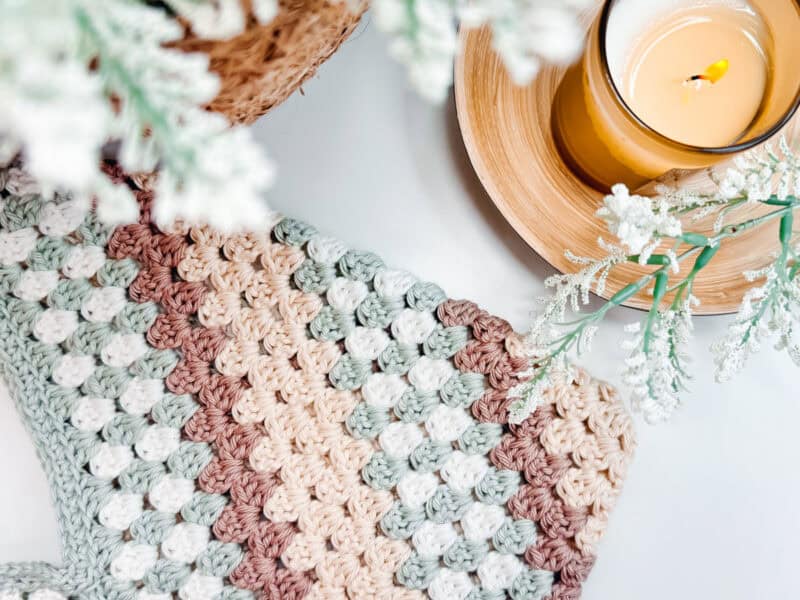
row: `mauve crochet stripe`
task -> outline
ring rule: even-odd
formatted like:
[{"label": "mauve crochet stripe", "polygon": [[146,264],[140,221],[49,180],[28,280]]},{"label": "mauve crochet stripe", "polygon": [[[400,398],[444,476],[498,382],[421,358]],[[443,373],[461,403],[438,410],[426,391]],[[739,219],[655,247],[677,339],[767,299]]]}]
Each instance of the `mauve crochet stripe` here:
[{"label": "mauve crochet stripe", "polygon": [[[232,503],[223,511],[214,528],[215,535],[248,545],[242,561],[230,576],[234,585],[257,592],[264,598],[293,600],[304,597],[310,589],[312,578],[309,572],[293,570],[279,560],[297,533],[295,524],[274,522],[264,517],[264,506],[282,484],[276,473],[257,472],[252,465],[252,452],[266,432],[260,423],[239,423],[234,415],[247,390],[258,390],[257,382],[248,380],[246,371],[228,368],[225,358],[230,355],[230,347],[237,344],[235,328],[227,329],[229,322],[208,328],[227,331],[218,350],[206,365],[220,381],[224,381],[235,392],[225,395],[225,401],[207,407],[207,424],[199,425],[199,429],[225,429],[217,442],[221,447],[219,456],[200,478],[207,477],[206,484],[218,489],[230,488]],[[235,268],[214,273],[206,273],[198,269],[198,254],[210,249],[218,261],[223,248],[230,239],[203,228],[194,228],[190,233],[194,243],[177,270],[181,275],[208,282],[207,292],[198,308],[200,322],[208,326],[215,322],[214,305],[220,289],[231,283],[237,287],[236,302],[240,302],[241,291],[250,283],[251,272]],[[237,452],[236,443],[244,444]]]},{"label": "mauve crochet stripe", "polygon": [[[300,248],[270,240],[268,235],[251,234],[219,236],[201,228],[190,231],[195,243],[177,269],[187,280],[210,281],[210,290],[199,308],[200,322],[225,328],[228,338],[215,360],[216,369],[227,376],[247,378],[252,387],[231,406],[234,419],[241,424],[258,423],[258,435],[248,462],[251,468],[275,478],[276,485],[259,505],[269,520],[295,534],[277,544],[266,540],[264,547],[289,571],[308,573],[314,588],[295,589],[294,593],[309,592],[313,598],[338,599],[346,587],[349,599],[390,598],[399,600],[419,597],[419,593],[391,585],[392,571],[410,553],[404,542],[383,538],[375,524],[391,506],[391,493],[371,489],[361,482],[359,472],[373,450],[369,441],[351,439],[342,423],[358,399],[353,392],[334,389],[327,375],[343,355],[336,342],[315,340],[306,328],[323,307],[318,294],[302,292],[289,283],[307,258]],[[259,568],[264,558],[250,549],[238,570]],[[280,598],[288,597],[289,590],[282,590]]]},{"label": "mauve crochet stripe", "polygon": [[[276,476],[253,472],[248,461],[254,444],[263,433],[259,426],[238,424],[231,416],[231,410],[247,386],[246,380],[217,373],[212,365],[228,340],[224,331],[195,324],[196,314],[208,291],[203,283],[181,281],[175,273],[190,244],[185,235],[162,233],[149,224],[150,192],[138,190],[136,194],[142,208],[140,223],[117,227],[108,243],[109,255],[114,258],[132,258],[141,264],[141,271],[130,287],[131,297],[138,302],[152,301],[159,304],[163,310],[147,333],[147,338],[154,348],[180,349],[181,359],[166,381],[166,387],[175,394],[193,394],[202,406],[184,427],[184,434],[190,440],[211,443],[216,455],[198,478],[198,487],[207,493],[230,494],[230,501],[213,526],[214,534],[219,541],[240,543],[247,550],[242,561],[229,577],[233,585],[261,593],[261,597],[271,600],[290,600],[302,598],[310,588],[311,580],[307,574],[294,572],[279,565],[278,558],[296,533],[291,524],[271,523],[262,516],[263,506],[277,485]],[[115,169],[116,180],[123,181],[124,175]]]},{"label": "mauve crochet stripe", "polygon": [[[509,431],[489,456],[497,468],[521,471],[526,481],[507,504],[514,518],[527,518],[537,522],[542,532],[536,544],[526,549],[525,558],[532,567],[558,572],[558,579],[549,598],[553,600],[577,599],[580,595],[580,587],[590,571],[595,560],[592,543],[601,534],[605,524],[608,501],[599,506],[584,506],[567,492],[562,494],[558,485],[564,482],[570,469],[576,467],[575,456],[581,449],[566,447],[573,452],[549,452],[540,439],[565,420],[558,414],[559,398],[551,398],[555,391],[550,391],[549,402],[540,407],[520,425],[509,425]],[[510,325],[501,319],[490,316],[471,302],[448,300],[439,307],[437,314],[446,326],[462,325],[471,327],[474,339],[453,358],[456,365],[463,372],[478,372],[487,375],[490,387],[472,407],[473,415],[480,421],[508,425],[508,390],[520,381],[517,374],[526,368],[525,360],[513,357],[514,339]],[[616,414],[602,423],[590,423],[586,431],[600,431],[599,436],[620,457],[627,459],[633,447],[630,421],[625,414]],[[592,509],[597,512],[591,532],[587,527]],[[616,438],[605,436],[605,428],[618,433]],[[583,429],[582,419],[570,419],[570,423],[577,424]],[[607,395],[610,391],[601,385],[600,396]],[[621,469],[621,459],[614,465]],[[572,503],[568,503],[562,496],[568,496]],[[580,417],[591,419],[591,414]],[[582,432],[576,431],[579,440]],[[592,473],[599,480],[600,475]]]},{"label": "mauve crochet stripe", "polygon": [[507,322],[468,302],[449,300],[439,286],[388,266],[374,253],[351,249],[302,222],[276,216],[269,231],[224,234],[209,227],[156,227],[150,223],[153,175],[129,176],[110,163],[104,168],[116,183],[130,187],[140,203],[140,221],[112,230],[100,226],[88,207],[71,198],[41,199],[34,181],[20,169],[0,170],[0,296],[7,324],[1,346],[7,374],[16,380],[40,447],[53,449],[51,430],[66,433],[57,453],[81,468],[71,481],[53,487],[74,526],[65,530],[66,569],[82,569],[77,596],[61,571],[46,565],[0,565],[0,589],[11,583],[13,600],[35,591],[57,600],[80,596],[116,599],[177,597],[192,600],[578,600],[634,449],[631,421],[612,389],[576,369],[544,392],[542,404],[520,425],[507,422],[515,388],[531,374],[523,343]]}]

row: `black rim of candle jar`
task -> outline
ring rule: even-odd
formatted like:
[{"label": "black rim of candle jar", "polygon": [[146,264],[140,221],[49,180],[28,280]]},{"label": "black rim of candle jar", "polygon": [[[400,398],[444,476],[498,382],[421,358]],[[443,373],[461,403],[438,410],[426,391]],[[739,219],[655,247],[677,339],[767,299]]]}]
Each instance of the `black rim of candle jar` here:
[{"label": "black rim of candle jar", "polygon": [[[606,51],[607,26],[611,11],[617,0],[605,0],[601,14],[598,31],[600,58],[605,78],[613,92],[615,98],[631,119],[660,140],[682,150],[711,154],[730,154],[750,149],[768,140],[787,125],[797,111],[800,104],[800,84],[793,100],[787,112],[771,127],[764,133],[750,140],[726,146],[714,147],[697,146],[683,143],[668,137],[654,129],[641,119],[626,102],[619,90],[612,76]],[[800,0],[796,0],[795,4],[800,9]]]}]

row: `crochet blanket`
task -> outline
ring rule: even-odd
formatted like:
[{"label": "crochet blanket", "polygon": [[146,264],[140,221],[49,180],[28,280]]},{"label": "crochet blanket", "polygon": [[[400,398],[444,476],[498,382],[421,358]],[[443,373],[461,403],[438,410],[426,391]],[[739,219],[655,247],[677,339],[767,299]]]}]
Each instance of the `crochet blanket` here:
[{"label": "crochet blanket", "polygon": [[0,359],[3,373],[49,478],[62,534],[63,564],[13,563],[0,566],[0,598],[160,600],[330,599],[561,600],[578,599],[634,446],[631,421],[610,387],[579,371],[573,383],[550,389],[545,403],[520,425],[507,424],[508,391],[527,377],[528,364],[509,324],[468,302],[449,299],[438,286],[385,266],[376,254],[352,250],[299,221],[277,218],[271,231],[224,235],[208,227],[159,229],[149,223],[149,187],[109,164],[106,170],[135,191],[142,207],[141,222],[106,230],[82,204],[66,196],[44,201],[35,184],[18,166],[0,171]]}]

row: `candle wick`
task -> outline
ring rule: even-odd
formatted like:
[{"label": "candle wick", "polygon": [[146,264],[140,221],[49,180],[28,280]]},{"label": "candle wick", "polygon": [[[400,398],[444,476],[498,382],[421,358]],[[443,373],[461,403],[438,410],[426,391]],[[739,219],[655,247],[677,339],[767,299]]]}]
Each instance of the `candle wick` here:
[{"label": "candle wick", "polygon": [[693,75],[686,79],[684,83],[689,83],[698,82],[697,85],[702,81],[708,81],[712,84],[716,83],[728,72],[730,64],[727,59],[722,59],[707,67],[702,74]]}]

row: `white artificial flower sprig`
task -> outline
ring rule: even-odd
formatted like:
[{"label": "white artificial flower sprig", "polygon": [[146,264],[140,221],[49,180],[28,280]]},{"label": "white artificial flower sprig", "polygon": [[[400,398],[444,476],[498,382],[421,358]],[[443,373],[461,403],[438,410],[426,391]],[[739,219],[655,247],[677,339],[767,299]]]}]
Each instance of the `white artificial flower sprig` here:
[{"label": "white artificial flower sprig", "polygon": [[[586,351],[599,323],[607,313],[643,291],[651,294],[651,307],[644,319],[625,328],[630,337],[622,343],[627,353],[622,381],[631,389],[632,405],[650,423],[666,421],[680,404],[689,377],[687,345],[692,335],[692,310],[699,302],[692,292],[696,278],[713,259],[723,243],[753,229],[779,220],[780,225],[774,262],[762,270],[742,275],[755,286],[746,293],[739,314],[724,339],[712,345],[718,381],[725,381],[743,368],[747,358],[773,337],[777,350],[785,350],[800,367],[800,343],[796,337],[800,319],[800,248],[793,231],[794,211],[800,208],[800,157],[781,139],[777,153],[769,149],[744,154],[721,178],[712,178],[716,189],[702,194],[661,186],[655,198],[633,195],[623,186],[615,186],[597,214],[619,240],[620,246],[599,242],[606,255],[601,259],[571,258],[583,267],[576,273],[553,276],[544,283],[555,290],[535,317],[525,341],[532,363],[531,379],[514,390],[517,399],[510,408],[510,421],[521,422],[536,408],[547,385],[569,373],[568,356]],[[623,287],[596,311],[580,312],[590,301],[590,292],[603,295],[609,271],[626,262],[652,266],[654,270]],[[711,234],[684,231],[679,216],[692,223],[697,213],[717,215]],[[766,214],[742,220],[734,219],[737,208],[755,204],[766,208]],[[678,276],[680,264],[689,260],[692,267],[684,275]]]},{"label": "white artificial flower sprig", "polygon": [[[0,0],[0,165],[7,164],[20,153],[47,196],[59,189],[86,203],[95,202],[99,219],[110,225],[135,219],[138,209],[127,187],[116,185],[99,168],[104,149],[119,148],[117,159],[127,171],[158,169],[153,215],[160,225],[179,218],[187,222],[208,222],[221,229],[265,226],[271,215],[262,199],[273,178],[273,168],[247,129],[230,128],[224,118],[202,109],[218,92],[218,78],[209,72],[207,55],[184,53],[168,46],[182,37],[185,22],[198,37],[224,40],[245,28],[247,5],[261,24],[270,21],[278,11],[278,0],[102,0]],[[457,30],[459,22],[468,27],[488,23],[494,32],[494,44],[516,82],[527,83],[536,73],[541,61],[568,63],[579,55],[584,35],[576,17],[579,10],[595,0],[372,0],[375,22],[391,35],[391,53],[408,66],[410,79],[421,94],[432,100],[443,100],[452,82],[453,60],[459,50]],[[363,8],[362,0],[346,0],[351,8]]]},{"label": "white artificial flower sprig", "polygon": [[632,338],[623,341],[622,347],[629,352],[623,372],[623,383],[630,388],[632,405],[650,423],[662,422],[667,419],[680,404],[680,393],[686,390],[686,380],[690,377],[687,370],[689,359],[685,348],[692,336],[692,305],[697,298],[691,297],[683,302],[674,303],[666,310],[653,310],[649,314],[645,324],[636,322],[626,327],[626,332],[632,334]]},{"label": "white artificial flower sprig", "polygon": [[[242,3],[237,0],[164,0],[168,6],[187,20],[194,34],[204,39],[223,39],[231,37],[241,32],[245,26],[245,14]],[[266,23],[272,20],[278,11],[278,0],[251,0],[252,9],[259,22]]]},{"label": "white artificial flower sprig", "polygon": [[378,27],[391,36],[390,53],[407,67],[411,84],[424,97],[437,103],[444,100],[452,83],[453,62],[459,50],[457,26],[474,27],[488,24],[492,30],[494,47],[515,83],[525,85],[535,77],[543,63],[568,64],[578,58],[584,43],[585,31],[578,19],[580,11],[593,4],[596,0],[372,0],[371,7]]},{"label": "white artificial flower sprig", "polygon": [[[59,0],[51,2],[0,0],[0,89],[0,164],[7,163],[21,152],[28,168],[47,194],[63,189],[87,203],[96,199],[98,216],[108,224],[133,221],[139,212],[129,191],[112,183],[99,167],[103,148],[110,142],[119,142],[118,160],[128,171],[159,169],[153,213],[159,224],[180,217],[190,222],[208,221],[223,229],[265,223],[270,216],[263,197],[273,178],[273,168],[246,129],[231,129],[223,117],[202,109],[217,93],[219,79],[208,71],[208,57],[163,47],[183,37],[183,28],[165,8],[137,0]],[[198,29],[215,37],[230,35],[244,25],[240,2],[209,0],[172,0],[166,4]],[[263,19],[271,19],[276,7],[274,0],[261,0],[253,5]]]},{"label": "white artificial flower sprig", "polygon": [[654,243],[662,237],[677,237],[681,235],[681,222],[674,214],[673,205],[665,201],[654,203],[652,199],[631,194],[625,185],[619,184],[612,187],[611,194],[605,198],[604,206],[597,211],[597,215],[606,221],[608,228],[630,252],[638,254],[648,250],[643,259],[644,263],[655,248]]},{"label": "white artificial flower sprig", "polygon": [[800,267],[798,260],[797,247],[792,245],[793,212],[787,212],[782,218],[780,227],[781,251],[773,264],[761,270],[746,272],[745,276],[749,282],[763,281],[763,283],[750,289],[745,295],[737,318],[729,327],[727,335],[712,346],[716,367],[716,379],[721,382],[729,380],[743,368],[748,357],[759,351],[762,343],[772,337],[776,337],[775,349],[786,351],[796,365],[800,366],[800,346],[796,337],[796,327],[800,318],[800,281],[796,276]]}]

